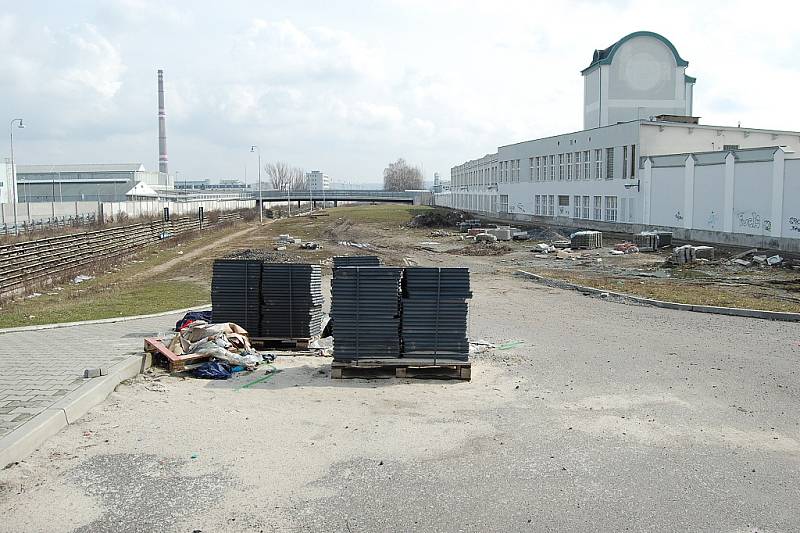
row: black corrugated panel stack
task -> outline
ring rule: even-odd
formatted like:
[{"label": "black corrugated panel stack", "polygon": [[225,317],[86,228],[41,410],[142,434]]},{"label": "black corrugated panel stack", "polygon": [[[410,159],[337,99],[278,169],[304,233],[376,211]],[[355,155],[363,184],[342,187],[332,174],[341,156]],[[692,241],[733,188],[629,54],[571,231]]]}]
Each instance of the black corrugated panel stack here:
[{"label": "black corrugated panel stack", "polygon": [[359,266],[380,266],[380,260],[377,256],[373,256],[337,256],[333,257],[333,268],[352,267]]},{"label": "black corrugated panel stack", "polygon": [[425,358],[445,358],[467,360],[469,355],[469,343],[467,335],[467,321],[468,305],[466,300],[472,297],[470,287],[469,272],[468,268],[438,268],[414,267],[405,269],[403,280],[402,319],[401,331],[404,357]]},{"label": "black corrugated panel stack", "polygon": [[264,263],[262,268],[261,287],[261,327],[258,336],[265,337],[290,338],[309,338],[318,336],[321,331],[323,297],[321,287],[321,269],[319,265],[288,263]]},{"label": "black corrugated panel stack", "polygon": [[396,358],[400,356],[400,282],[403,269],[390,267],[346,267],[336,269],[336,274],[332,281],[331,317],[333,322],[334,352],[334,359],[341,361],[380,358]]},{"label": "black corrugated panel stack", "polygon": [[252,335],[257,333],[260,328],[261,287],[262,265],[261,261],[226,259],[219,259],[214,261],[211,293],[213,322],[217,323],[232,322],[244,328]]}]

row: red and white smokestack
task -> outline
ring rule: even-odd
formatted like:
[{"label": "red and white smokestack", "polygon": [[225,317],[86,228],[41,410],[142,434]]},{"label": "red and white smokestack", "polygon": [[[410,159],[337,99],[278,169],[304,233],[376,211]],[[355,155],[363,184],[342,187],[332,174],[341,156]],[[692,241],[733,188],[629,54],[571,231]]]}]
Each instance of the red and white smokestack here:
[{"label": "red and white smokestack", "polygon": [[165,123],[166,117],[164,99],[163,74],[163,70],[158,69],[158,114],[159,136],[159,172],[168,174],[168,162],[166,138],[166,127]]}]

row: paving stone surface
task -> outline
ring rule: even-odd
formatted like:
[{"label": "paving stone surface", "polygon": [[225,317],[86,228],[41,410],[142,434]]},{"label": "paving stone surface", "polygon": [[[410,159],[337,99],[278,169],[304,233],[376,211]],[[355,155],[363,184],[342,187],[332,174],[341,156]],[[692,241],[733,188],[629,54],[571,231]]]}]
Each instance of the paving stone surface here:
[{"label": "paving stone surface", "polygon": [[164,334],[170,331],[182,313],[171,315],[105,324],[91,324],[44,330],[6,333],[0,332],[0,439],[92,378],[83,379],[84,370],[88,368],[109,367],[128,357],[142,352],[144,337]]}]

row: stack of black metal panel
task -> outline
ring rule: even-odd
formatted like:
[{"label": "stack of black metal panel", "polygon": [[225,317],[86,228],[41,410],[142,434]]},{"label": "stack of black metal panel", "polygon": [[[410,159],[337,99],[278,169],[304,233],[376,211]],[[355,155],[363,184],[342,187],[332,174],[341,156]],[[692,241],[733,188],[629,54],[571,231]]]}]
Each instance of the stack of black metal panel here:
[{"label": "stack of black metal panel", "polygon": [[311,338],[320,335],[323,314],[322,309],[323,299],[321,287],[321,269],[319,265],[291,263],[263,263],[261,285],[261,327],[259,333],[259,337],[294,338]]},{"label": "stack of black metal panel", "polygon": [[468,305],[466,300],[472,297],[468,268],[439,268],[413,267],[405,269],[402,287],[402,317],[401,332],[404,357],[425,358],[445,358],[467,360],[469,355],[469,343],[467,335],[467,323]]},{"label": "stack of black metal panel", "polygon": [[244,328],[252,335],[258,332],[260,328],[261,286],[262,266],[262,261],[226,259],[219,259],[214,261],[211,293],[213,322],[217,323],[232,322]]},{"label": "stack of black metal panel", "polygon": [[332,282],[331,316],[333,323],[334,351],[334,360],[347,361],[360,359],[395,358],[400,357],[400,283],[403,269],[390,267],[346,267],[337,269]]},{"label": "stack of black metal panel", "polygon": [[367,266],[380,266],[380,260],[377,256],[373,256],[337,256],[333,257],[333,268],[335,269],[344,267]]}]

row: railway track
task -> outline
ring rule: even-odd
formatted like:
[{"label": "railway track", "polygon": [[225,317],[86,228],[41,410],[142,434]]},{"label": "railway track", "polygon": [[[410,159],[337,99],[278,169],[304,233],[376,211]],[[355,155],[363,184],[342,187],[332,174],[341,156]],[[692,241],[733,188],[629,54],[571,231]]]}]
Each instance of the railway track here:
[{"label": "railway track", "polygon": [[[36,240],[0,245],[0,298],[20,294],[33,287],[45,285],[103,261],[117,258],[134,253],[144,247],[166,239],[200,229],[200,223],[195,217],[176,217],[169,221],[153,221]],[[221,213],[215,223],[204,221],[202,229],[210,229],[241,219],[240,213]]]}]

